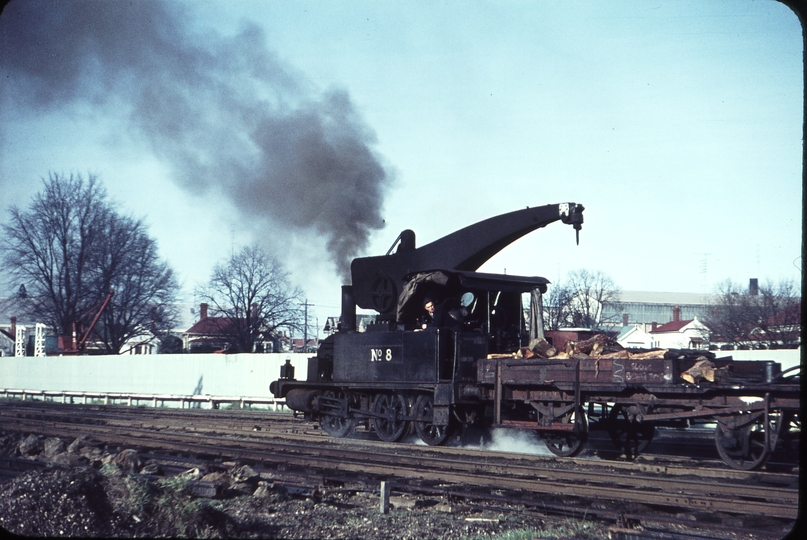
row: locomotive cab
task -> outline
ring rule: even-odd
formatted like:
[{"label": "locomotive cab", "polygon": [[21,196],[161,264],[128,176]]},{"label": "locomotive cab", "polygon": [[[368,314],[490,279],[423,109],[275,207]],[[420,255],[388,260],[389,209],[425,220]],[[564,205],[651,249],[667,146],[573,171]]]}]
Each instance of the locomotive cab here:
[{"label": "locomotive cab", "polygon": [[[309,359],[306,382],[284,380],[276,381],[272,388],[278,397],[285,397],[289,389],[300,386],[320,385],[369,391],[376,387],[393,388],[399,391],[414,392],[443,385],[450,394],[452,404],[459,394],[459,386],[476,386],[477,362],[493,354],[511,354],[536,337],[530,333],[529,328],[542,328],[541,323],[527,325],[522,298],[525,292],[540,297],[549,281],[540,277],[528,277],[436,270],[408,275],[397,303],[395,321],[370,325],[366,331],[358,331],[355,324],[355,307],[350,298],[348,289],[347,301],[343,301],[342,328],[324,341],[316,356]],[[433,320],[428,324],[422,324],[423,305],[427,297],[436,304]],[[473,395],[474,391],[465,389],[463,395]],[[540,314],[533,309],[531,315],[540,319]]]},{"label": "locomotive cab", "polygon": [[[455,382],[471,382],[475,380],[477,360],[484,359],[490,354],[509,354],[528,344],[532,337],[527,326],[541,328],[542,324],[528,325],[524,315],[523,293],[539,295],[546,290],[548,279],[537,277],[506,276],[490,274],[437,270],[408,276],[397,303],[397,313],[394,321],[372,325],[365,331],[351,330],[336,332],[310,365],[308,381],[348,384],[379,383],[415,386],[425,383]],[[428,323],[423,322],[426,312],[423,307],[427,300],[436,307]],[[354,316],[349,305],[342,319]]]}]

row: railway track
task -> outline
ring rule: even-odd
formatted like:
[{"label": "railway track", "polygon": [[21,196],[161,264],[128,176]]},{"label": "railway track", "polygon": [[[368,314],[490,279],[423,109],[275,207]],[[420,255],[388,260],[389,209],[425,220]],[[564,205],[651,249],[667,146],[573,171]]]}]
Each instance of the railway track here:
[{"label": "railway track", "polygon": [[88,436],[108,444],[179,456],[196,456],[220,461],[242,461],[277,469],[315,472],[320,476],[345,476],[390,481],[402,486],[459,493],[501,493],[526,501],[551,498],[563,500],[566,505],[583,507],[591,501],[606,503],[612,507],[653,507],[792,520],[798,516],[798,477],[794,474],[738,471],[724,468],[694,468],[677,465],[604,461],[585,459],[558,459],[554,457],[473,450],[465,448],[389,444],[367,439],[332,439],[323,437],[314,425],[294,419],[290,414],[167,409],[134,409],[123,407],[78,406],[45,403],[21,404],[0,404],[0,430],[64,437]]}]

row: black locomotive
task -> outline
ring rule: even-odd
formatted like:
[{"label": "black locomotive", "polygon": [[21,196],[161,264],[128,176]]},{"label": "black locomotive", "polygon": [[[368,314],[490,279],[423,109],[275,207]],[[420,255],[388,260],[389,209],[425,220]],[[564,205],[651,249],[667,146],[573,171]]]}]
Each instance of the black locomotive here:
[{"label": "black locomotive", "polygon": [[[590,418],[605,426],[616,444],[631,456],[642,450],[653,436],[655,426],[714,422],[717,448],[724,462],[737,469],[758,468],[768,459],[780,439],[795,437],[800,432],[798,375],[782,373],[780,364],[769,361],[742,362],[716,358],[708,352],[664,351],[664,357],[633,359],[628,355],[574,355],[556,358],[526,358],[522,353],[543,337],[541,300],[549,282],[544,278],[480,273],[476,271],[486,260],[523,235],[557,221],[572,225],[578,235],[583,222],[583,206],[572,202],[519,210],[479,222],[417,249],[413,231],[403,231],[386,255],[354,259],[351,268],[353,286],[343,286],[340,330],[324,340],[316,356],[309,359],[307,379],[296,380],[289,365],[281,369],[281,378],[271,383],[271,391],[290,408],[318,421],[332,437],[347,437],[360,422],[370,427],[383,441],[400,441],[412,428],[427,445],[444,444],[455,428],[466,426],[505,427],[537,431],[554,454],[567,457],[581,452],[587,440]],[[712,381],[687,382],[680,376],[705,357],[722,377]],[[356,329],[356,305],[379,313],[362,333]],[[530,298],[529,318],[524,316],[523,298]]]}]

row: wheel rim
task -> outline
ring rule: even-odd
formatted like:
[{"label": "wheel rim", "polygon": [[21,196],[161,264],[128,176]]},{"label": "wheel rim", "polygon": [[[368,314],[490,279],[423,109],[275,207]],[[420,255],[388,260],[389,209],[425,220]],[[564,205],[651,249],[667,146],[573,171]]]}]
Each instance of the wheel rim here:
[{"label": "wheel rim", "polygon": [[414,409],[414,415],[417,419],[414,423],[414,427],[416,432],[423,442],[430,446],[436,446],[444,444],[450,438],[450,426],[437,426],[432,424],[433,418],[433,397],[429,395],[418,396]]},{"label": "wheel rim", "polygon": [[380,394],[376,396],[373,405],[373,413],[380,415],[372,419],[372,423],[378,437],[383,440],[389,442],[395,442],[401,440],[408,433],[409,422],[404,419],[407,415],[407,408],[406,399],[400,394]]},{"label": "wheel rim", "polygon": [[569,457],[574,456],[580,453],[584,447],[587,441],[589,424],[587,416],[582,407],[578,408],[567,413],[562,419],[564,423],[572,423],[575,427],[574,431],[570,432],[562,432],[546,431],[541,433],[541,436],[549,450],[554,454],[560,457]]},{"label": "wheel rim", "polygon": [[726,420],[719,420],[715,430],[715,441],[718,452],[722,460],[732,468],[740,470],[753,470],[762,466],[767,460],[776,444],[779,431],[783,423],[781,414],[773,413],[768,415],[767,429],[770,433],[770,448],[766,448],[765,439],[766,423],[764,414],[756,413],[752,414],[738,414]]},{"label": "wheel rim", "polygon": [[625,454],[628,459],[632,459],[645,450],[652,440],[655,432],[655,427],[651,424],[642,422],[638,422],[630,416],[625,408],[618,404],[610,410],[608,421],[608,433],[614,445]]},{"label": "wheel rim", "polygon": [[[323,430],[331,436],[337,438],[342,438],[347,437],[352,432],[356,425],[355,419],[332,415],[321,415],[319,422]],[[323,397],[345,399],[344,392],[335,393],[334,391],[327,391],[323,393]]]}]

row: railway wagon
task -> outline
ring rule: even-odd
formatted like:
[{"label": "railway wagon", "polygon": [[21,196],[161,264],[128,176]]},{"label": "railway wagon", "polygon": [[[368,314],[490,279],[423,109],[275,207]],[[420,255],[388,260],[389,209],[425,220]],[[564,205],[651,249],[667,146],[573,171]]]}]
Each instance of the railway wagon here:
[{"label": "railway wagon", "polygon": [[[270,385],[274,396],[286,399],[287,406],[318,422],[331,437],[346,437],[361,423],[386,442],[400,441],[412,430],[428,445],[444,444],[455,430],[470,426],[532,430],[539,434],[551,452],[559,456],[575,456],[585,447],[592,424],[607,431],[616,445],[631,458],[651,441],[656,427],[713,423],[717,449],[722,459],[732,468],[751,469],[763,466],[781,440],[797,437],[800,430],[799,373],[783,373],[780,364],[770,361],[736,361],[704,351],[681,350],[579,354],[572,351],[548,358],[530,357],[531,347],[543,339],[542,297],[550,283],[543,277],[490,274],[476,271],[486,260],[521,236],[556,221],[572,225],[578,235],[583,222],[583,206],[573,202],[523,209],[479,222],[417,249],[413,231],[403,231],[386,255],[354,259],[351,268],[353,284],[342,287],[342,312],[338,331],[324,340],[316,356],[310,358],[305,379],[297,380],[290,365],[281,369],[281,377]],[[355,324],[357,306],[377,311],[376,320],[360,333]],[[709,377],[687,380],[684,376],[701,365],[709,366]]]}]

